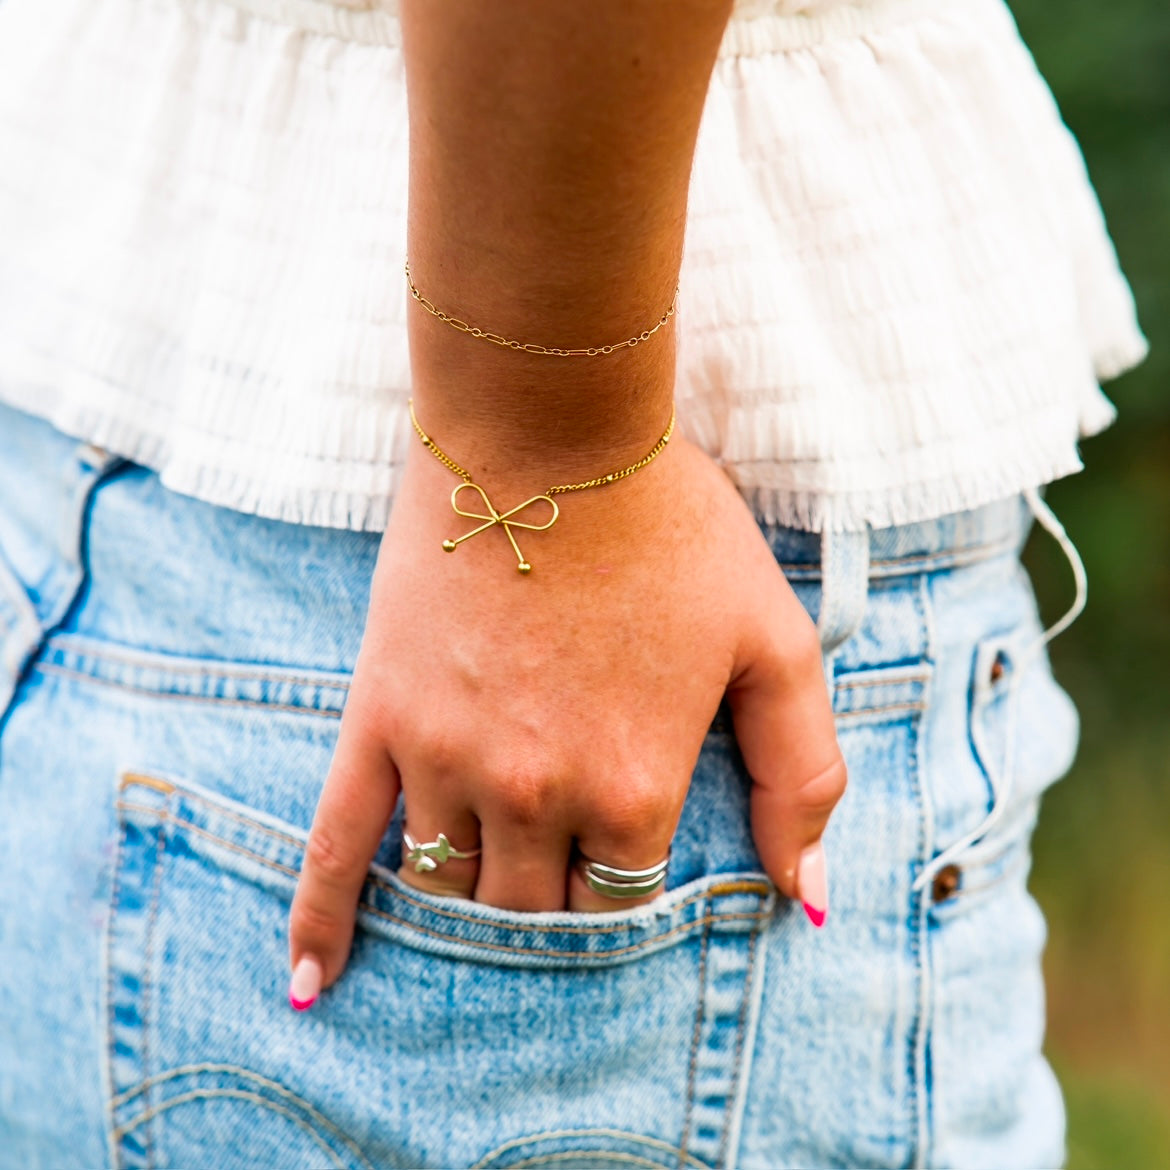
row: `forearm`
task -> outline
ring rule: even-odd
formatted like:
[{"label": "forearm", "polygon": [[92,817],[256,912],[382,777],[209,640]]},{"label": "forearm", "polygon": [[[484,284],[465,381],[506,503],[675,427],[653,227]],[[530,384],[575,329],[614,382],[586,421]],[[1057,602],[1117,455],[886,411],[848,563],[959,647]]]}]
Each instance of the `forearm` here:
[{"label": "forearm", "polygon": [[[673,298],[682,251],[688,183],[700,115],[731,0],[491,0],[404,0],[401,6],[410,112],[410,204],[407,251],[418,290],[446,312],[509,338],[568,348],[619,342],[654,326]],[[455,330],[411,301],[409,325],[414,386],[428,428],[465,456],[473,446],[486,465],[523,462],[533,475],[588,473],[651,445],[668,417],[675,369],[673,321],[644,343],[596,357],[560,358],[508,350]]]}]

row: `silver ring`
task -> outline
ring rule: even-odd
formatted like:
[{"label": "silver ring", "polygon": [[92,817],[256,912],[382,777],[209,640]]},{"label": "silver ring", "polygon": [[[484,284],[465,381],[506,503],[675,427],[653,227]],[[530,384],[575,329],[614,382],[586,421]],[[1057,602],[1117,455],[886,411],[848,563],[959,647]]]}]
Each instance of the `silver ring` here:
[{"label": "silver ring", "polygon": [[657,864],[643,869],[633,870],[606,865],[580,854],[576,863],[578,870],[590,889],[597,893],[610,898],[626,898],[639,897],[652,893],[663,885],[670,859],[669,855]]},{"label": "silver ring", "polygon": [[404,828],[403,833],[403,842],[407,849],[406,860],[415,863],[416,872],[431,872],[451,858],[460,859],[469,859],[481,855],[482,849],[463,851],[453,848],[445,834],[439,833],[435,841],[419,843]]}]

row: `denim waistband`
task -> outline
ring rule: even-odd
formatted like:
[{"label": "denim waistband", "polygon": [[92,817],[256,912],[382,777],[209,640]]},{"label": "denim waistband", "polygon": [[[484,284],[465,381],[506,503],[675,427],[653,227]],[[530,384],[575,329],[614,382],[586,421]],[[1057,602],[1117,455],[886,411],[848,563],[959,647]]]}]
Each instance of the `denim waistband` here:
[{"label": "denim waistband", "polygon": [[862,545],[867,555],[869,580],[950,568],[1021,550],[1029,532],[1033,517],[1023,496],[1016,495],[967,511],[914,523],[859,533],[815,533],[772,525],[762,529],[781,568],[791,580],[816,580],[822,576],[822,565],[832,560],[831,545]]},{"label": "denim waistband", "polygon": [[813,609],[822,649],[827,658],[858,630],[866,612],[870,583],[879,579],[941,571],[1004,555],[1018,555],[1027,538],[1034,514],[1024,495],[1016,495],[966,511],[914,523],[862,532],[829,532],[817,534],[775,526],[764,528],[765,538],[790,583],[820,582],[819,596],[807,600]]},{"label": "denim waistband", "polygon": [[[12,686],[43,633],[58,624],[84,573],[82,549],[90,491],[105,479],[132,524],[142,522],[141,509],[148,511],[159,537],[147,552],[165,563],[169,533],[176,554],[203,559],[221,596],[240,588],[245,567],[259,583],[270,573],[279,575],[294,546],[303,564],[344,564],[348,623],[360,632],[367,573],[371,573],[378,543],[375,534],[297,527],[237,514],[165,491],[154,477],[26,415],[0,407],[0,681]],[[912,524],[867,531],[820,534],[775,526],[763,529],[773,554],[815,618],[826,654],[846,640],[862,621],[872,580],[939,571],[1017,552],[1027,536],[1032,514],[1022,497],[1011,497],[972,510]],[[134,578],[121,585],[129,610],[149,599],[166,608],[157,576],[145,561]],[[349,668],[354,647],[337,645],[322,633],[320,647],[303,646],[308,661],[336,673]],[[221,613],[207,624],[217,635],[200,651],[212,658],[228,652]],[[136,626],[119,631],[127,644],[138,644],[146,616],[140,612]],[[270,620],[300,624],[296,611],[282,612]],[[256,606],[270,606],[271,598],[258,596]],[[117,528],[118,506],[110,512]]]}]

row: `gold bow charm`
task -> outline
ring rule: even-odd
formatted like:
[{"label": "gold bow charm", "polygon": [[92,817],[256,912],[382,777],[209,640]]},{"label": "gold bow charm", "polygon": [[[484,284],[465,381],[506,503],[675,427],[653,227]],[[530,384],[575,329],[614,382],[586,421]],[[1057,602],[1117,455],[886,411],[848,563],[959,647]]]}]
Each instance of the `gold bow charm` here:
[{"label": "gold bow charm", "polygon": [[[463,517],[486,521],[478,527],[454,540],[444,540],[442,546],[445,551],[453,552],[459,544],[484,531],[497,525],[502,527],[518,558],[518,571],[523,574],[530,573],[532,566],[525,559],[512,532],[513,527],[536,531],[544,531],[551,527],[559,517],[559,508],[555,500],[548,495],[536,495],[503,514],[497,511],[482,488],[469,480],[457,485],[452,493],[451,502],[454,512]],[[547,502],[552,508],[552,516],[543,524],[532,524],[511,518],[538,501]],[[474,490],[482,500],[488,514],[463,510],[457,503],[460,492],[470,489]]]}]

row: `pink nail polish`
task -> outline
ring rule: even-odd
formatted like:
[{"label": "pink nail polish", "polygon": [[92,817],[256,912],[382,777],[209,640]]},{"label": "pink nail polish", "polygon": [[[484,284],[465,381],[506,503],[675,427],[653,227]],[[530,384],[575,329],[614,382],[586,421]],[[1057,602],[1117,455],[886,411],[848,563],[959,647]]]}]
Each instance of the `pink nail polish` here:
[{"label": "pink nail polish", "polygon": [[294,969],[289,988],[289,1003],[296,1011],[304,1011],[311,1007],[319,995],[322,981],[322,969],[318,959],[307,955],[301,958]]},{"label": "pink nail polish", "polygon": [[815,927],[822,928],[827,916],[827,911],[818,909],[807,902],[802,903],[806,914]]},{"label": "pink nail polish", "polygon": [[798,892],[806,914],[815,927],[821,928],[827,919],[828,905],[827,871],[823,846],[819,842],[803,850],[800,859],[797,875]]}]

